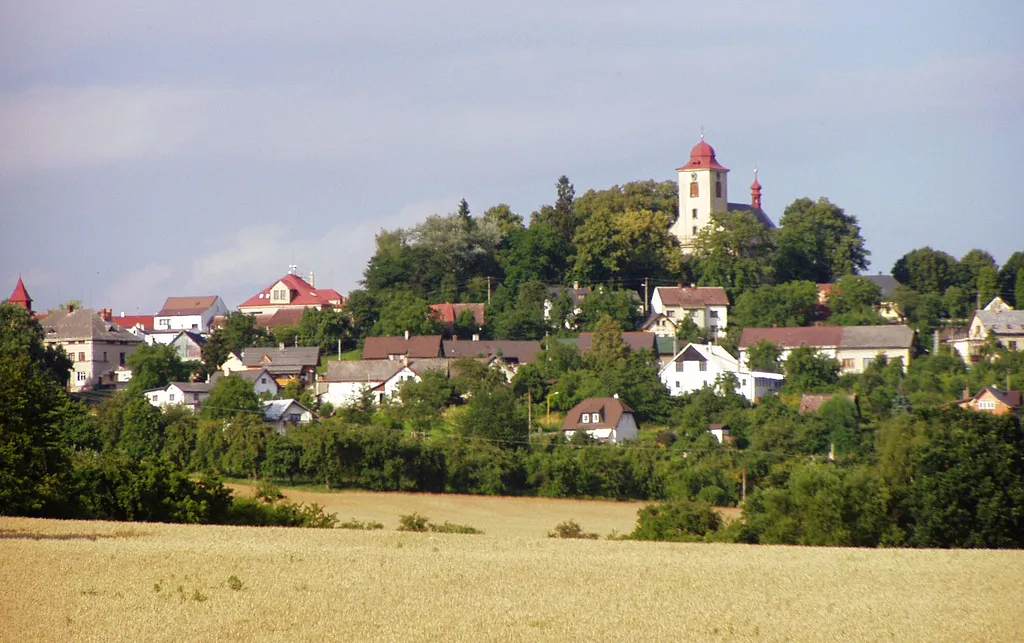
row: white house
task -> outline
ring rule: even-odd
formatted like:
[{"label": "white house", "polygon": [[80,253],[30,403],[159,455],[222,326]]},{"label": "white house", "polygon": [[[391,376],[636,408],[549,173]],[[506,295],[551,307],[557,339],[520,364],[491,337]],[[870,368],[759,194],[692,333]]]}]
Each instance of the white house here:
[{"label": "white house", "polygon": [[313,273],[310,273],[308,283],[295,273],[295,266],[291,266],[290,272],[239,305],[238,311],[255,315],[259,318],[267,319],[279,310],[286,309],[302,310],[309,307],[318,310],[325,308],[341,308],[346,300],[339,292],[329,288],[315,288]]},{"label": "white house", "polygon": [[44,341],[46,345],[63,348],[73,363],[69,386],[71,391],[80,391],[98,386],[115,386],[118,381],[118,369],[126,365],[127,357],[133,353],[142,340],[111,322],[112,315],[109,309],[96,310],[83,308],[57,311],[48,315],[40,321],[45,334]]},{"label": "white house", "polygon": [[681,285],[672,287],[656,287],[651,302],[651,317],[648,321],[656,320],[652,327],[644,329],[661,336],[675,336],[678,327],[684,318],[689,318],[701,329],[705,329],[710,338],[720,338],[725,336],[728,319],[729,299],[723,287],[684,287]]},{"label": "white house", "polygon": [[969,326],[966,340],[954,344],[954,348],[959,352],[965,361],[969,362],[971,353],[976,354],[981,345],[985,343],[991,334],[1000,344],[1009,350],[1016,351],[1024,350],[1024,311],[1015,310],[1001,299],[997,297],[982,310],[975,311]]},{"label": "white house", "polygon": [[735,392],[753,403],[769,394],[777,394],[781,389],[785,379],[782,374],[748,370],[744,364],[719,346],[711,344],[697,344],[691,343],[686,346],[661,369],[660,378],[672,395],[681,395],[697,391],[706,386],[714,387],[721,376],[731,373],[736,379]]},{"label": "white house", "polygon": [[781,350],[781,357],[784,361],[794,348],[804,345],[814,348],[821,354],[834,358],[840,362],[841,373],[859,373],[872,363],[878,354],[883,354],[890,360],[901,359],[905,370],[909,362],[915,331],[904,325],[881,325],[877,326],[832,326],[781,328],[744,328],[738,345],[741,363],[746,364],[749,349],[764,340],[775,344]]},{"label": "white house", "polygon": [[215,317],[227,314],[229,310],[219,296],[200,296],[198,297],[169,297],[161,309],[155,316],[154,329],[158,331],[173,331],[187,330],[205,334],[211,331],[210,325]]},{"label": "white house", "polygon": [[638,439],[638,426],[635,420],[633,410],[627,405],[616,397],[604,398],[589,398],[578,403],[567,413],[561,429],[568,440],[578,431],[583,431],[596,440],[614,443]]},{"label": "white house", "polygon": [[310,423],[313,419],[313,413],[294,399],[286,399],[282,400],[270,400],[262,403],[265,422],[272,424],[279,435],[285,435],[291,426]]},{"label": "white house", "polygon": [[[277,396],[281,388],[272,374],[267,369],[253,369],[251,370],[236,371],[228,374],[237,376],[252,383],[254,391],[258,396],[266,395],[273,396]],[[225,377],[227,375],[220,370],[210,376],[210,384],[215,385],[221,377]]]},{"label": "white house", "polygon": [[183,406],[194,411],[198,411],[202,403],[209,397],[212,384],[208,383],[198,383],[172,382],[165,387],[152,389],[145,391],[145,395],[152,405],[162,409],[169,406]]},{"label": "white house", "polygon": [[[350,405],[358,401],[366,390],[373,392],[375,401],[379,403],[384,397],[384,385],[407,366],[401,361],[371,359],[369,360],[346,360],[330,361],[324,380],[316,382],[316,391],[320,403],[327,402],[337,407]],[[406,375],[413,376],[412,371]],[[392,389],[397,385],[393,382]]]}]

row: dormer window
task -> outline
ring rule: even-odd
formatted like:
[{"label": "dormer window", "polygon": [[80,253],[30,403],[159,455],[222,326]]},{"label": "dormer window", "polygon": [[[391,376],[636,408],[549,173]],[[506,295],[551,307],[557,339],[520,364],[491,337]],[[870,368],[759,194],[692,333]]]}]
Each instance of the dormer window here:
[{"label": "dormer window", "polygon": [[590,414],[588,413],[583,413],[581,417],[581,423],[589,423],[590,421]]}]

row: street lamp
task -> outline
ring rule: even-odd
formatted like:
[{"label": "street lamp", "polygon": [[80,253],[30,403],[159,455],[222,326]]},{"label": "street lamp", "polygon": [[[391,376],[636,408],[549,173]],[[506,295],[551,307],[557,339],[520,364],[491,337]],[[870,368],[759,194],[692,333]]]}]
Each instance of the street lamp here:
[{"label": "street lamp", "polygon": [[547,401],[547,424],[550,425],[550,414],[551,398],[555,396],[559,395],[560,392],[556,391],[549,394],[546,399]]}]

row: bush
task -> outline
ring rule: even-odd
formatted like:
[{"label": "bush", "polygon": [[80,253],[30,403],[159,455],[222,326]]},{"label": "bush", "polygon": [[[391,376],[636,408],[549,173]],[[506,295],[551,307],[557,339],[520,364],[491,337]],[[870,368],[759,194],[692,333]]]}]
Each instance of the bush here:
[{"label": "bush", "polygon": [[363,530],[379,530],[385,528],[382,523],[374,521],[367,521],[365,522],[359,521],[354,518],[349,521],[343,522],[338,524],[337,527],[342,529]]},{"label": "bush", "polygon": [[599,534],[591,532],[584,532],[580,524],[572,520],[557,524],[553,531],[548,533],[548,538],[577,539],[599,539]]},{"label": "bush", "polygon": [[400,516],[400,524],[397,531],[424,532],[428,531],[427,518],[416,513]]},{"label": "bush", "polygon": [[703,541],[705,537],[719,530],[721,526],[721,518],[709,503],[702,501],[674,500],[666,503],[645,507],[638,512],[639,518],[636,526],[629,538],[636,540],[647,540],[689,542]]},{"label": "bush", "polygon": [[463,525],[451,523],[447,521],[440,525],[428,523],[428,527],[431,532],[444,533],[473,534],[483,534],[484,532],[468,525]]},{"label": "bush", "polygon": [[236,498],[232,504],[227,522],[234,525],[299,527],[316,528],[334,528],[338,521],[336,514],[328,514],[318,505],[314,503],[309,505],[285,502],[266,502],[252,498]]}]

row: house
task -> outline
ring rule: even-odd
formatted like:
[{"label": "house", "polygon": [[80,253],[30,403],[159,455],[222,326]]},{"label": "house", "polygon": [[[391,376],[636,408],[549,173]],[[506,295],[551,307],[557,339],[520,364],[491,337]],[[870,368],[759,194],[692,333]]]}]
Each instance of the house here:
[{"label": "house", "polygon": [[578,431],[583,431],[592,438],[603,442],[618,443],[628,440],[635,440],[638,435],[638,426],[635,420],[633,410],[617,397],[588,398],[573,406],[566,415],[561,429],[568,440]]},{"label": "house", "polygon": [[719,287],[680,286],[655,288],[651,303],[651,314],[643,326],[658,335],[667,336],[675,336],[679,326],[684,318],[690,318],[698,327],[706,332],[709,339],[721,338],[725,336],[729,303],[728,297],[724,289]]},{"label": "house", "polygon": [[120,316],[116,317],[112,321],[122,328],[131,332],[135,330],[148,331],[153,331],[155,323],[155,315],[125,315],[123,311]]},{"label": "house", "polygon": [[442,351],[442,339],[441,335],[421,336],[410,336],[407,332],[405,336],[381,337],[365,337],[362,355],[362,359],[385,359],[392,360],[434,358],[443,356]]},{"label": "house", "polygon": [[[253,385],[253,389],[257,396],[261,396],[265,395],[274,396],[278,395],[281,387],[267,369],[263,368],[257,368],[249,370],[236,370],[229,373],[249,382]],[[211,375],[209,381],[211,385],[216,385],[219,381],[219,379],[227,375],[221,371],[217,371]]]},{"label": "house", "polygon": [[[563,296],[568,297],[570,309],[573,317],[578,317],[582,312],[581,304],[583,299],[592,292],[592,288],[588,286],[581,287],[579,282],[575,281],[571,288],[555,285],[550,285],[546,286],[548,295],[543,305],[543,313],[545,321],[550,321],[551,315],[555,300]],[[567,329],[575,328],[576,325],[567,320],[565,324]]]},{"label": "house", "polygon": [[286,326],[299,326],[306,308],[281,308],[272,314],[257,316],[255,320],[255,328],[276,329]]},{"label": "house", "polygon": [[718,162],[715,151],[701,136],[701,140],[691,149],[689,162],[677,169],[679,196],[679,214],[669,231],[679,239],[683,254],[693,254],[695,242],[701,231],[711,224],[712,213],[743,211],[748,212],[769,230],[775,225],[762,209],[762,187],[754,169],[754,179],[751,188],[750,204],[728,202],[728,169]]},{"label": "house", "polygon": [[174,349],[182,361],[202,361],[202,349],[206,342],[206,338],[196,332],[190,331],[178,331],[167,345]]},{"label": "house", "polygon": [[300,424],[307,424],[314,419],[314,414],[294,399],[285,399],[283,400],[269,400],[262,403],[262,407],[265,422],[274,426],[276,432],[280,435],[286,435],[291,427]]},{"label": "house", "polygon": [[971,397],[965,390],[965,397],[956,403],[961,408],[998,415],[1002,415],[1010,413],[1020,415],[1022,408],[1022,392],[1018,390],[1001,390],[993,386],[986,386],[975,395]]},{"label": "house", "polygon": [[180,297],[169,297],[155,317],[154,329],[160,331],[176,331],[187,330],[202,334],[211,333],[211,323],[215,317],[227,314],[228,308],[220,297],[214,296]]},{"label": "house", "polygon": [[272,375],[279,386],[285,386],[290,380],[297,379],[304,386],[312,385],[316,378],[316,370],[319,363],[319,347],[288,347],[280,346],[275,348],[265,347],[246,347],[240,356],[230,355],[228,359],[221,367],[225,374],[249,370],[265,370]]},{"label": "house", "polygon": [[881,352],[891,361],[900,357],[905,370],[909,362],[915,331],[904,325],[885,325],[881,326],[850,326],[846,327],[832,326],[769,328],[745,328],[739,341],[740,361],[746,363],[748,350],[763,340],[773,343],[781,350],[781,357],[784,361],[795,347],[805,345],[817,349],[821,354],[837,359],[840,363],[842,373],[861,373]]},{"label": "house", "polygon": [[809,413],[816,414],[824,403],[836,396],[844,396],[857,407],[857,396],[854,394],[830,393],[806,393],[801,395],[798,411],[801,414]]},{"label": "house", "polygon": [[73,392],[100,386],[114,386],[118,383],[117,369],[126,365],[128,358],[143,341],[112,322],[111,310],[105,309],[69,308],[48,314],[41,322],[45,333],[44,341],[47,346],[61,347],[73,362],[69,388]]},{"label": "house", "polygon": [[767,395],[780,393],[785,378],[782,374],[747,370],[745,365],[730,354],[722,347],[712,344],[701,344],[689,343],[660,371],[660,378],[671,394],[676,396],[698,391],[704,387],[714,388],[719,378],[727,374],[734,376],[736,380],[735,392],[751,402],[755,402]]},{"label": "house", "polygon": [[309,273],[309,283],[293,272],[296,267],[292,266],[290,272],[239,305],[238,310],[244,313],[256,315],[258,319],[268,319],[278,311],[284,309],[302,310],[308,308],[321,309],[325,307],[340,309],[347,300],[335,290],[328,288],[319,289],[314,286],[314,274]]},{"label": "house", "polygon": [[[875,275],[858,275],[862,278],[873,283],[878,286],[881,298],[880,303],[874,310],[877,314],[891,323],[900,324],[906,322],[901,306],[896,300],[894,294],[901,285],[893,276],[879,273]],[[827,306],[829,297],[836,287],[836,283],[818,283],[818,302],[820,307],[825,309],[825,316],[828,316]]]},{"label": "house", "polygon": [[32,313],[32,299],[28,293],[26,288],[20,275],[14,289],[7,301],[9,303],[17,305]]},{"label": "house", "polygon": [[721,444],[731,444],[733,441],[733,436],[731,436],[731,428],[726,424],[716,423],[708,424],[708,432]]},{"label": "house", "polygon": [[373,359],[371,360],[338,360],[329,362],[327,372],[323,380],[316,383],[316,393],[321,404],[327,402],[337,407],[350,405],[359,401],[365,390],[373,392],[375,401],[379,403],[383,398],[383,385],[390,380],[406,366],[401,360]]},{"label": "house", "polygon": [[450,336],[454,331],[454,323],[465,311],[469,311],[472,315],[472,325],[477,331],[483,327],[485,323],[485,304],[481,303],[441,303],[430,305],[432,316],[444,325],[446,333]]},{"label": "house", "polygon": [[1010,351],[1019,351],[1024,350],[1024,311],[1015,310],[998,297],[981,310],[975,311],[968,328],[968,337],[966,342],[962,341],[953,345],[965,361],[969,361],[972,351],[975,354],[991,335],[1001,345]]},{"label": "house", "polygon": [[197,412],[201,405],[209,396],[213,384],[202,382],[193,383],[173,382],[164,387],[147,390],[144,394],[153,406],[163,409],[169,406],[183,406]]},{"label": "house", "polygon": [[453,338],[442,342],[442,351],[445,358],[454,359],[469,357],[497,357],[514,369],[519,365],[534,362],[542,350],[540,341],[524,340],[477,340],[467,341]]}]

